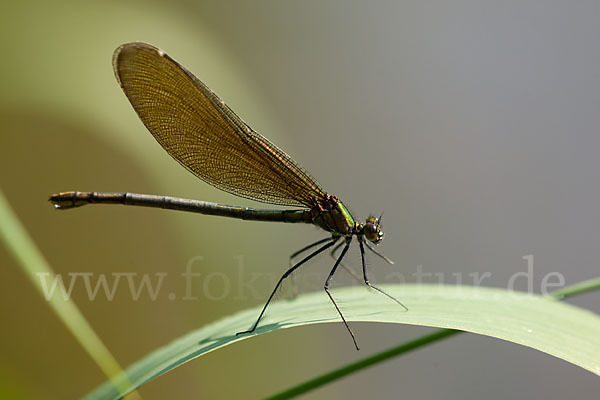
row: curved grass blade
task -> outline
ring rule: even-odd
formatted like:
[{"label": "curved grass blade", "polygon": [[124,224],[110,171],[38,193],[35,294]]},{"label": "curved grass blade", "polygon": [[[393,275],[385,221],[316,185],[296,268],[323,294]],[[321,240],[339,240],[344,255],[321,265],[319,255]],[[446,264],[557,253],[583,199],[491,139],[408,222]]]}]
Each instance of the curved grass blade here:
[{"label": "curved grass blade", "polygon": [[[551,298],[512,292],[498,289],[440,285],[405,285],[382,285],[388,293],[402,298],[410,312],[398,311],[398,305],[381,296],[375,296],[361,287],[352,287],[337,289],[334,294],[344,309],[348,321],[399,323],[453,329],[486,335],[530,347],[555,356],[579,366],[600,376],[600,317],[593,313],[558,301]],[[116,399],[120,396],[111,382],[125,380],[132,382],[131,391],[163,374],[195,358],[224,346],[246,339],[252,336],[235,336],[236,332],[245,329],[254,322],[258,308],[252,308],[233,315],[205,326],[153,352],[127,369],[126,373],[104,384],[88,395],[86,399]],[[260,334],[296,326],[339,321],[338,316],[323,291],[301,295],[293,302],[275,302],[255,334]]]},{"label": "curved grass blade", "polygon": [[368,357],[334,370],[290,388],[270,397],[265,400],[281,400],[293,398],[358,371],[386,360],[411,351],[426,345],[464,332],[451,329],[442,329],[428,335],[423,336],[387,350]]},{"label": "curved grass blade", "polygon": [[[269,400],[278,400],[289,399],[308,392],[361,370],[434,342],[462,333],[463,331],[448,329],[442,329],[435,332],[385,350],[381,352],[333,370],[292,387],[267,398]],[[559,299],[563,299],[591,291],[600,289],[600,278],[596,278],[578,283],[561,289],[550,294],[554,298]]]}]

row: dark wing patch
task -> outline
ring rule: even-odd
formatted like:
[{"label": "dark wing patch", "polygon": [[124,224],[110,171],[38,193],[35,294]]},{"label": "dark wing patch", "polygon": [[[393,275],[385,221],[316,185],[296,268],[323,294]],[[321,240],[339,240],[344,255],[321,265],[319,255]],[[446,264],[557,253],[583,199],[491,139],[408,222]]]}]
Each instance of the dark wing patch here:
[{"label": "dark wing patch", "polygon": [[324,199],[325,192],[314,178],[284,152],[261,135],[253,130],[242,120],[214,93],[191,73],[159,49],[143,43],[130,43],[121,46],[114,52],[113,67],[118,81],[143,123],[162,147],[177,161],[196,176],[215,187],[233,194],[261,202],[282,205],[312,207],[312,199]]}]

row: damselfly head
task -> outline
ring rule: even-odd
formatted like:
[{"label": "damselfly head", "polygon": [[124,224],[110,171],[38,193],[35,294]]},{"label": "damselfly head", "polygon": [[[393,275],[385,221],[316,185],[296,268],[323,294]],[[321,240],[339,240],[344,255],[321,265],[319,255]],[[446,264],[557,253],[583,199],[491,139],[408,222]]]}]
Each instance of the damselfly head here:
[{"label": "damselfly head", "polygon": [[381,217],[377,218],[373,216],[369,216],[367,219],[363,229],[365,238],[370,241],[376,244],[380,242],[384,238],[384,234],[380,223]]}]

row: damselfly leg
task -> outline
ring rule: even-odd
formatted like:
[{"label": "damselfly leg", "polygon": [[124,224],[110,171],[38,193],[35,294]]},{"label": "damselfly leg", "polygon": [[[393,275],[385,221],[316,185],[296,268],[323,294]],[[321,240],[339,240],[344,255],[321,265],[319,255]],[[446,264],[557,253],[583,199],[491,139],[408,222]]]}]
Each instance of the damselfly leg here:
[{"label": "damselfly leg", "polygon": [[335,244],[340,237],[335,237],[330,240],[329,238],[330,242],[321,247],[317,250],[312,253],[290,268],[282,275],[268,299],[263,308],[258,318],[255,323],[250,330],[246,331],[239,332],[235,335],[240,335],[254,332],[256,329],[268,306],[280,286],[285,278],[286,278],[293,272],[302,265],[317,255],[326,250]]},{"label": "damselfly leg", "polygon": [[371,284],[367,276],[366,267],[365,253],[364,246],[364,240],[362,236],[359,236],[358,238],[361,255],[363,273],[364,283],[371,288],[376,290],[381,293],[393,300],[405,309],[405,311],[409,311],[407,307],[394,297],[381,289]]},{"label": "damselfly leg", "polygon": [[353,237],[348,237],[346,240],[345,245],[340,255],[330,273],[325,283],[324,288],[330,299],[334,305],[344,324],[351,336],[355,346],[358,351],[359,349],[353,332],[350,328],[342,313],[330,292],[329,289],[330,282],[337,269],[343,258],[346,255]]}]

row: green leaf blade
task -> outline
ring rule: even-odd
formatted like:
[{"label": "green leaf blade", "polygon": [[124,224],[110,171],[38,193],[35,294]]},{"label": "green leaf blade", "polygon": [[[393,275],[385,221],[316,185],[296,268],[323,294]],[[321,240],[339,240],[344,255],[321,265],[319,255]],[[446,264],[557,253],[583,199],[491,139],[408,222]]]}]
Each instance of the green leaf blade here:
[{"label": "green leaf blade", "polygon": [[[500,289],[442,285],[420,285],[406,284],[381,286],[384,290],[397,297],[409,308],[408,312],[384,296],[361,287],[352,287],[337,289],[333,293],[348,322],[372,322],[397,323],[453,329],[475,333],[497,338],[530,347],[570,362],[600,376],[600,317],[594,313],[558,301],[552,298],[506,291]],[[248,329],[258,316],[261,306],[241,312],[205,326],[153,352],[127,369],[127,378],[121,377],[116,379],[132,382],[130,390],[134,390],[149,381],[195,358],[224,346],[246,339],[254,335],[236,336],[236,332]],[[256,334],[303,325],[332,322],[340,322],[338,315],[324,292],[316,292],[299,296],[295,301],[280,301],[273,304],[257,330]],[[114,399],[122,396],[114,387],[113,383],[107,382],[88,395],[87,399]],[[348,346],[352,349],[352,342],[348,336]]]}]

